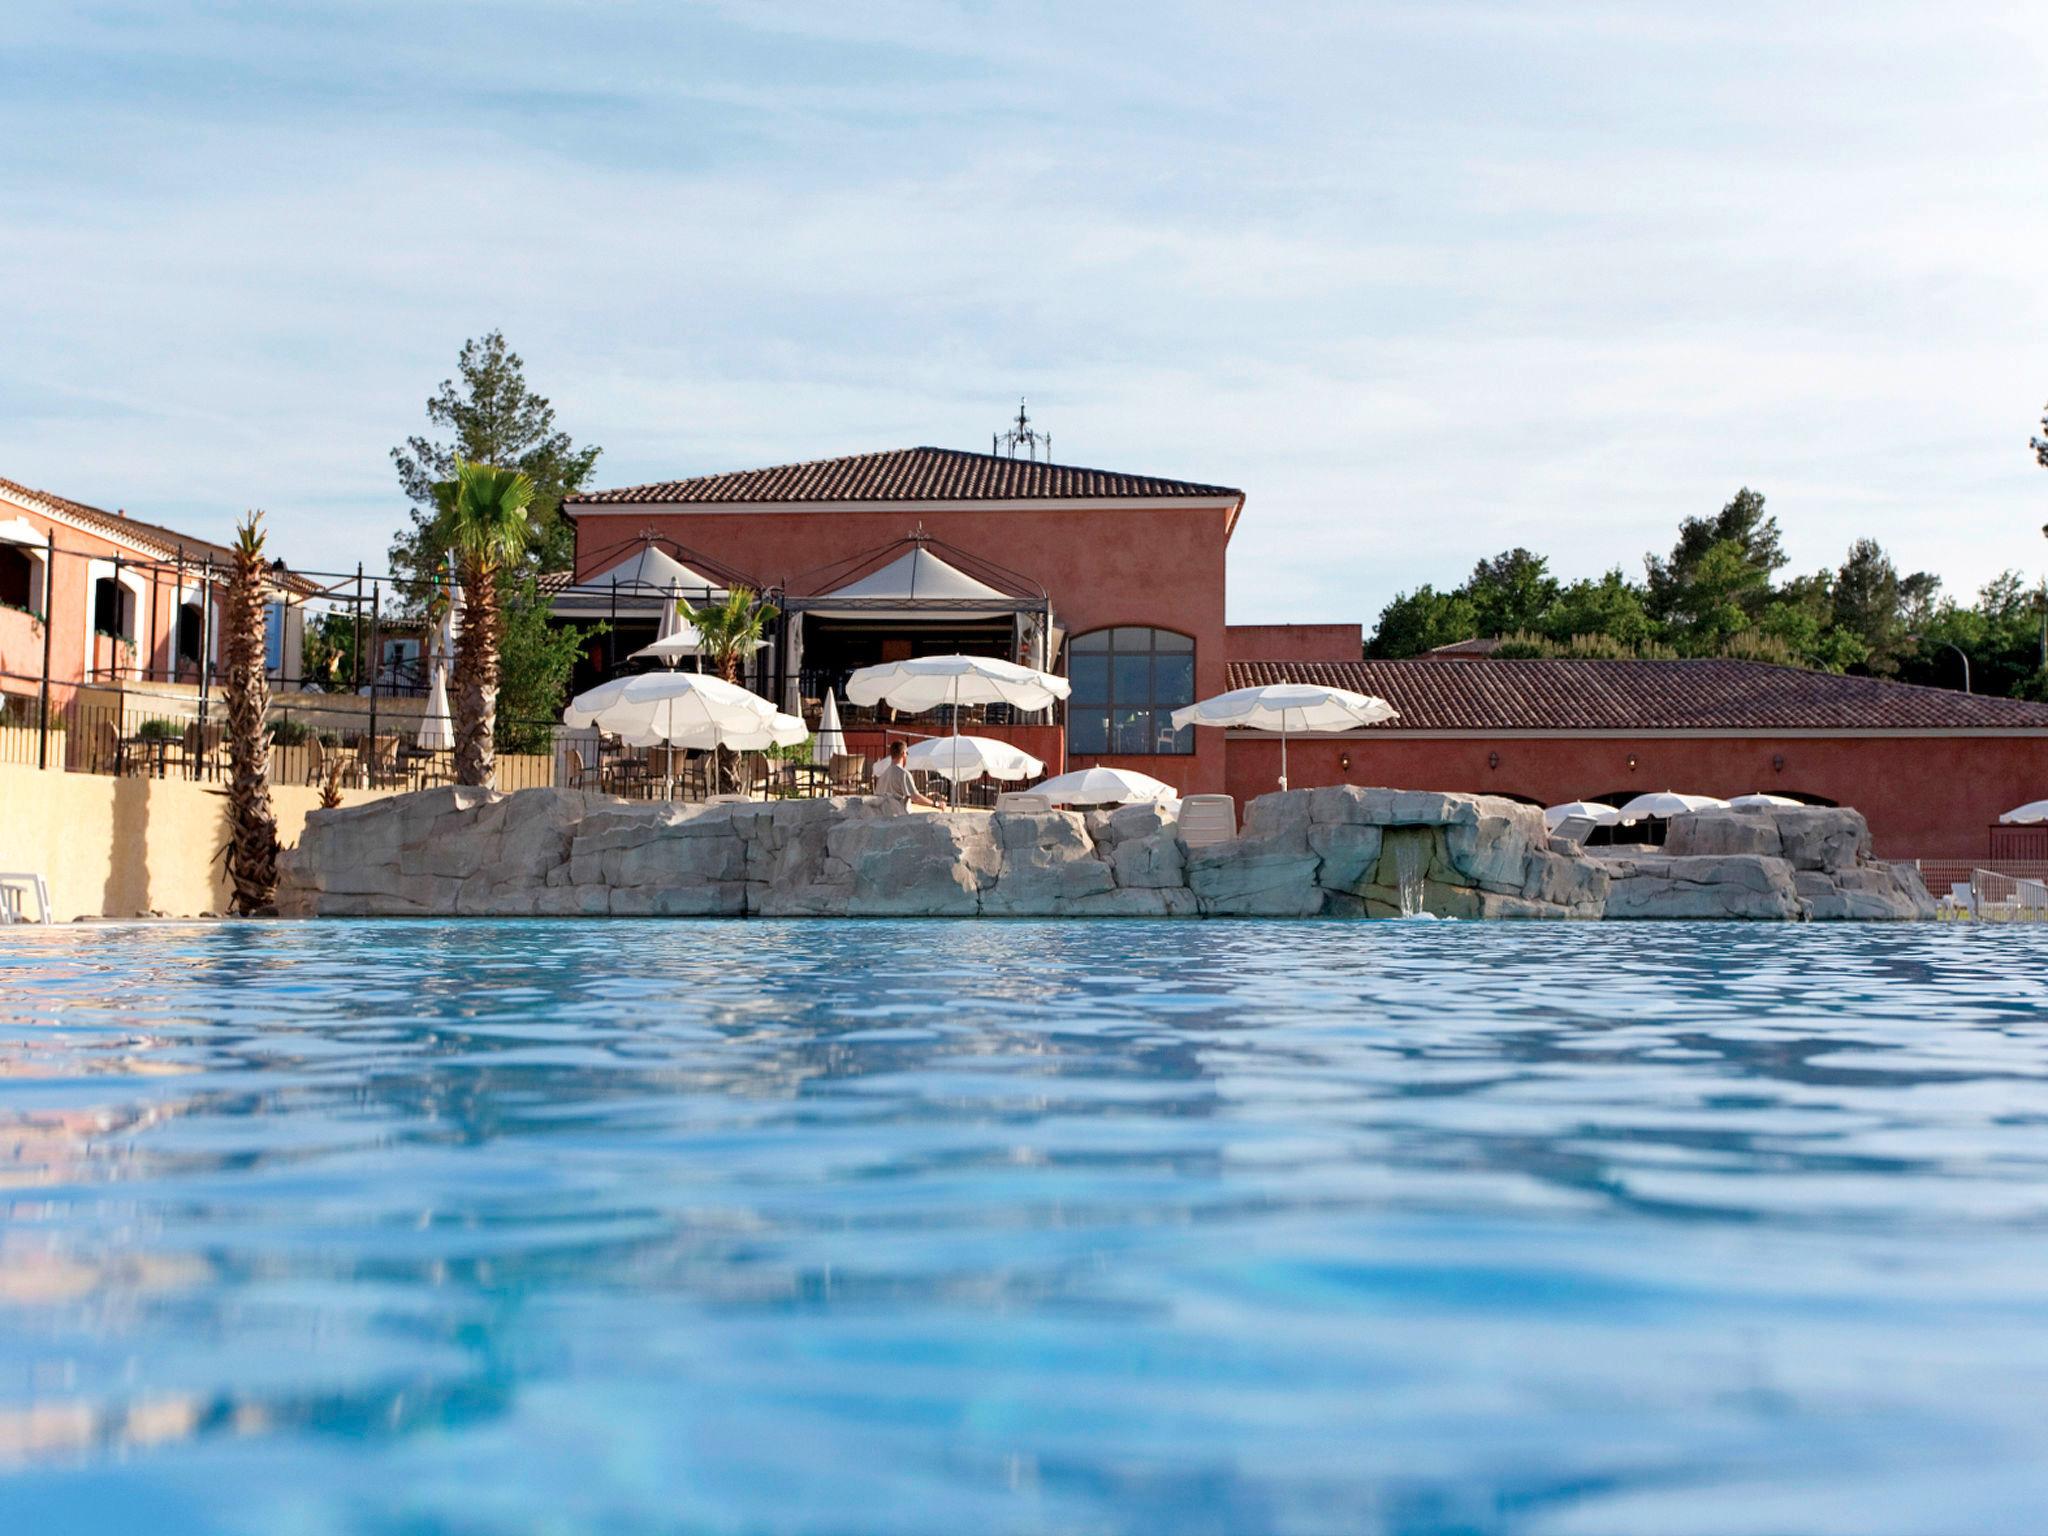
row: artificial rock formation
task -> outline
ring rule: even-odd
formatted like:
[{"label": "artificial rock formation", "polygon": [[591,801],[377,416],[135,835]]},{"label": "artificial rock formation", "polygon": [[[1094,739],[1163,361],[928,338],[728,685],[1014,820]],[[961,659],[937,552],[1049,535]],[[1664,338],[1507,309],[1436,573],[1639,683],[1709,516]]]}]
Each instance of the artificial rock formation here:
[{"label": "artificial rock formation", "polygon": [[1171,818],[1149,805],[1102,812],[889,814],[865,799],[827,799],[715,806],[627,802],[571,790],[538,789],[507,796],[452,786],[311,814],[299,846],[284,858],[279,903],[286,915],[979,916],[1432,916],[1470,918],[1911,916],[1911,895],[1888,866],[1872,864],[1860,817],[1851,812],[1812,813],[1842,820],[1704,827],[1662,852],[1599,858],[1547,836],[1540,811],[1502,798],[1344,787],[1267,794],[1249,805],[1242,836],[1189,850]]}]

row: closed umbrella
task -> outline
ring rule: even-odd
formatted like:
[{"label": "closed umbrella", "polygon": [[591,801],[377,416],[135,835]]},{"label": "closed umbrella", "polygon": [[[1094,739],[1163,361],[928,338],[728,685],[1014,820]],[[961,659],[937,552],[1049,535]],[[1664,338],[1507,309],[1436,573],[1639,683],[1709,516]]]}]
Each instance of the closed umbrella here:
[{"label": "closed umbrella", "polygon": [[1063,774],[1031,787],[1029,793],[1043,796],[1049,803],[1087,805],[1145,803],[1178,800],[1178,792],[1173,786],[1134,770],[1096,766]]},{"label": "closed umbrella", "polygon": [[452,751],[456,743],[450,707],[448,686],[458,628],[459,587],[451,580],[444,613],[431,641],[430,686],[426,707],[416,738],[417,747],[434,752]]},{"label": "closed umbrella", "polygon": [[1609,803],[1576,801],[1545,808],[1544,813],[1547,828],[1553,831],[1568,819],[1585,819],[1597,826],[1613,825],[1619,820],[1621,812]]},{"label": "closed umbrella", "polygon": [[[564,723],[574,728],[592,727],[637,745],[703,745],[714,748],[767,731],[778,712],[768,700],[709,674],[664,671],[615,678],[577,697],[564,712]],[[672,751],[666,788],[673,791]]]},{"label": "closed umbrella", "polygon": [[915,770],[939,773],[956,785],[986,777],[1009,782],[1042,775],[1045,764],[1011,743],[978,736],[956,736],[925,739],[908,747],[905,766]]},{"label": "closed umbrella", "polygon": [[960,655],[909,658],[856,670],[845,686],[849,704],[868,706],[885,704],[913,714],[950,704],[953,708],[952,735],[959,736],[959,708],[968,705],[1003,703],[1030,713],[1047,709],[1071,692],[1069,680],[998,658]]},{"label": "closed umbrella", "polygon": [[813,738],[811,756],[812,763],[817,766],[829,766],[833,757],[845,754],[845,741],[841,726],[835,691],[828,688],[825,697],[818,731]]},{"label": "closed umbrella", "polygon": [[1171,717],[1176,728],[1192,725],[1245,728],[1276,732],[1281,735],[1280,789],[1287,789],[1287,739],[1290,733],[1345,731],[1398,717],[1398,712],[1383,699],[1323,685],[1295,683],[1279,683],[1239,689],[1175,710]]},{"label": "closed umbrella", "polygon": [[1625,825],[1647,818],[1666,818],[1712,808],[1726,808],[1728,802],[1711,796],[1677,793],[1668,791],[1639,794],[1619,808],[1620,822]]},{"label": "closed umbrella", "polygon": [[670,667],[683,657],[699,654],[701,638],[694,626],[682,617],[680,603],[672,589],[663,602],[656,638],[652,643],[633,652],[633,657],[657,660]]}]

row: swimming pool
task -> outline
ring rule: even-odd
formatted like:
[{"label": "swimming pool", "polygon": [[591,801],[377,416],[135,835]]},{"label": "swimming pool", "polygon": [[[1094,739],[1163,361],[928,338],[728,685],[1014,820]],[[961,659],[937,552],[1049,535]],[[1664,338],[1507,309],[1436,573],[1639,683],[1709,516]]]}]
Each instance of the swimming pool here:
[{"label": "swimming pool", "polygon": [[2021,927],[1374,923],[387,923],[0,929],[0,1530],[280,1533],[718,1530],[1628,1532],[2039,1530],[2048,1468],[2048,934]]}]

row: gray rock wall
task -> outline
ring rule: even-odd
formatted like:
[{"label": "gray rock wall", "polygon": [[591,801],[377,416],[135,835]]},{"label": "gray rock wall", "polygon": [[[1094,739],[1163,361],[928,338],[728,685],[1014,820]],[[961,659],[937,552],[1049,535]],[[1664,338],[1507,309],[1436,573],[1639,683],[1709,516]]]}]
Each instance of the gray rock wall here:
[{"label": "gray rock wall", "polygon": [[1547,837],[1539,810],[1492,797],[1341,787],[1265,795],[1247,806],[1243,834],[1229,842],[1189,850],[1172,820],[1150,805],[1099,813],[893,815],[862,799],[824,799],[713,807],[626,802],[575,791],[539,789],[506,796],[451,786],[311,815],[299,846],[283,858],[279,908],[290,916],[527,915],[1103,917],[1396,916],[1559,918],[1702,916],[1772,918],[1915,916],[1890,867],[1872,864],[1854,812],[1814,813],[1848,820],[1703,827],[1686,834],[1699,845],[1604,860]]}]

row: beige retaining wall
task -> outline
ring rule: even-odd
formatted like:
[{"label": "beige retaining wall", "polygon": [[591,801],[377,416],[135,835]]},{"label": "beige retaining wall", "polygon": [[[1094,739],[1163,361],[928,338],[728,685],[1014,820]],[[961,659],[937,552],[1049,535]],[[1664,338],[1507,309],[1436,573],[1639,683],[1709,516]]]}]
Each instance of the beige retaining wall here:
[{"label": "beige retaining wall", "polygon": [[[188,781],[45,771],[0,763],[0,870],[40,872],[48,883],[55,917],[62,922],[78,917],[192,916],[225,910],[229,895],[221,852],[229,838],[225,797],[215,787]],[[308,812],[320,803],[317,789],[277,783],[271,791],[282,843],[296,843]],[[390,792],[343,789],[343,804],[358,804]]]}]

